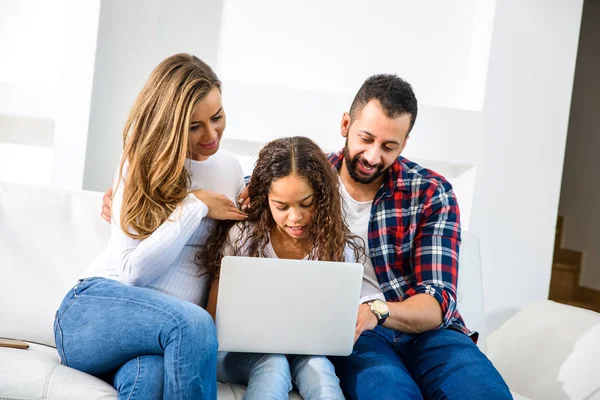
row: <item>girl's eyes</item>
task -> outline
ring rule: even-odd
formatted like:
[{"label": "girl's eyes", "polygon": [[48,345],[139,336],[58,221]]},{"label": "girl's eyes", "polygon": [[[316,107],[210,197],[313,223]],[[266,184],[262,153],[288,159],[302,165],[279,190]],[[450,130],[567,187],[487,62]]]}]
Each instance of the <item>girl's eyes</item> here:
[{"label": "girl's eyes", "polygon": [[[312,206],[312,201],[308,204],[300,204],[300,206],[304,208],[308,208]],[[277,207],[276,206],[277,210],[283,211],[286,211],[289,207],[290,206],[287,206],[283,207]]]}]

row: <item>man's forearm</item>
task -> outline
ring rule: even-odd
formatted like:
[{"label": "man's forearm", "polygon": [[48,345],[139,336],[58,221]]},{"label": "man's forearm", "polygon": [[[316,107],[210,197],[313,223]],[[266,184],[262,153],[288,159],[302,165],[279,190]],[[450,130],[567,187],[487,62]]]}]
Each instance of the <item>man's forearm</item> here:
[{"label": "man's forearm", "polygon": [[442,322],[442,310],[440,305],[436,299],[430,295],[421,293],[408,298],[401,302],[387,302],[390,311],[390,315],[382,326],[387,328],[402,332],[414,334],[421,333],[438,328]]}]

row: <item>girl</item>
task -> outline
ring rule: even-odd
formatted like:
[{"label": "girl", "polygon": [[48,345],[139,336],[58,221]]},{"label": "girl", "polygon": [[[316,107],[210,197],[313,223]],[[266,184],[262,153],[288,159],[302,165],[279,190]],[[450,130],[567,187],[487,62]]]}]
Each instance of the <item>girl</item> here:
[{"label": "girl", "polygon": [[[250,201],[247,220],[233,225],[229,230],[224,241],[226,229],[217,232],[210,238],[200,257],[214,277],[211,287],[207,309],[214,318],[218,294],[218,268],[224,255],[353,262],[358,259],[360,251],[343,220],[341,200],[336,175],[322,150],[308,138],[293,137],[271,141],[261,150],[248,188]],[[219,381],[249,385],[243,399],[286,399],[294,384],[304,399],[344,399],[332,364],[323,356],[289,356],[277,354],[221,353],[217,369]]]},{"label": "girl", "polygon": [[210,67],[193,55],[177,54],[166,59],[153,71],[134,104],[124,130],[124,153],[115,179],[110,242],[107,248],[66,295],[55,317],[55,340],[63,364],[106,379],[118,390],[120,399],[163,399],[182,399],[216,399],[216,367],[217,347],[214,321],[200,305],[205,302],[208,274],[193,261],[199,246],[204,243],[216,219],[244,220],[245,216],[232,203],[244,185],[241,167],[233,156],[217,152],[226,122],[221,99],[221,83]]}]

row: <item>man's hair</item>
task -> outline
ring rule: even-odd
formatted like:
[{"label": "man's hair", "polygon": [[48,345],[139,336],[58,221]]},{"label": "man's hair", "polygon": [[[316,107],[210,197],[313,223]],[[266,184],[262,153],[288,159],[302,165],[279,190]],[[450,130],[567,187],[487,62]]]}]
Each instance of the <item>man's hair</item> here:
[{"label": "man's hair", "polygon": [[350,110],[351,119],[354,120],[366,104],[373,100],[377,100],[380,104],[386,116],[390,118],[395,118],[406,114],[410,114],[410,123],[409,132],[412,130],[417,116],[418,108],[417,100],[410,84],[397,76],[392,74],[378,74],[370,77],[364,82],[353,100]]}]

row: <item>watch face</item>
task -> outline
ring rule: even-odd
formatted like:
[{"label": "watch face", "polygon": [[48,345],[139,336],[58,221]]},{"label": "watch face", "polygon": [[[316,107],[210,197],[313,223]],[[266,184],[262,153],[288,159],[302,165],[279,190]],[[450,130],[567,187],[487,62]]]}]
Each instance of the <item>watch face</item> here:
[{"label": "watch face", "polygon": [[373,307],[376,312],[381,315],[385,314],[388,312],[388,308],[385,302],[378,300],[372,302],[373,306]]}]

